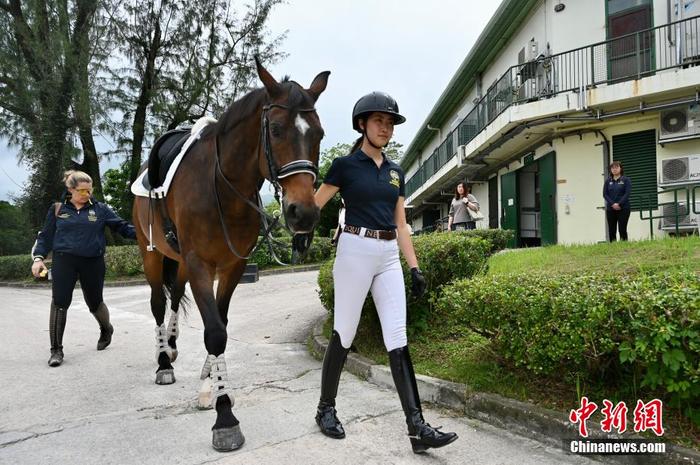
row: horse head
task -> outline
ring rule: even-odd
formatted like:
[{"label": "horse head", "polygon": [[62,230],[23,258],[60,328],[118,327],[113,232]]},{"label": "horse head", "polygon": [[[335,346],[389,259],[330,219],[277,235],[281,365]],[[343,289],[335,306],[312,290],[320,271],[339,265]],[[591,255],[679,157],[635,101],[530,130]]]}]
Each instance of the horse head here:
[{"label": "horse head", "polygon": [[320,142],[324,133],[314,105],[321,93],[325,90],[330,71],[319,72],[307,90],[294,81],[285,80],[278,82],[262,65],[256,57],[257,71],[267,93],[267,101],[263,108],[262,117],[262,129],[259,160],[261,173],[272,183],[282,191],[282,208],[288,227],[295,233],[312,232],[320,217],[320,211],[314,201],[314,190],[318,167]]}]

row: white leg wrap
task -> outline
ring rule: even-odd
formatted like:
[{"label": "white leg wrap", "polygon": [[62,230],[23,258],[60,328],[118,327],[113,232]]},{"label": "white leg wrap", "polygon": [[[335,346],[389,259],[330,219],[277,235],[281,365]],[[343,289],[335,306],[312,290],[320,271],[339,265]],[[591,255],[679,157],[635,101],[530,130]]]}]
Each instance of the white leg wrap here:
[{"label": "white leg wrap", "polygon": [[211,367],[209,375],[211,380],[212,388],[212,397],[211,402],[212,408],[215,408],[218,398],[225,395],[229,397],[232,407],[234,404],[234,399],[228,378],[227,369],[224,354],[222,354],[216,357],[209,355],[207,359],[211,359]]},{"label": "white leg wrap", "polygon": [[169,346],[167,341],[169,337],[165,324],[160,325],[155,328],[156,336],[156,361],[158,361],[159,355],[162,353],[166,353],[170,359],[172,356],[172,350]]},{"label": "white leg wrap", "polygon": [[168,337],[173,337],[173,336],[177,339],[179,335],[179,327],[178,322],[179,312],[174,312],[174,310],[171,314],[170,319],[168,325]]}]

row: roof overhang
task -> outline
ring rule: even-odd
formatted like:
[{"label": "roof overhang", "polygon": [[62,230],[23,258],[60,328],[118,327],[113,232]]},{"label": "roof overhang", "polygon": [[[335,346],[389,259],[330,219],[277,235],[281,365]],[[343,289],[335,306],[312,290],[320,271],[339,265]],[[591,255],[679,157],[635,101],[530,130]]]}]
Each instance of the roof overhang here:
[{"label": "roof overhang", "polygon": [[478,75],[484,72],[502,50],[528,16],[532,10],[542,0],[503,0],[491,19],[435,104],[433,108],[409,145],[399,165],[406,171],[418,154],[430,141],[436,133],[427,127],[442,127],[456,111],[475,83]]}]

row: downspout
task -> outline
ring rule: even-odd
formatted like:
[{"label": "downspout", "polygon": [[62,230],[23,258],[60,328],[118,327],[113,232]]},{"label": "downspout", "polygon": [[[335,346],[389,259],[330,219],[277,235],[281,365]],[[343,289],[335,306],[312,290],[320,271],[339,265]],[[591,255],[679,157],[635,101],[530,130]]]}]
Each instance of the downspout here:
[{"label": "downspout", "polygon": [[[608,139],[605,135],[602,130],[595,130],[595,134],[599,134],[603,141],[594,145],[598,146],[602,146],[603,150],[603,172],[604,184],[607,178],[610,162],[611,163],[610,147],[610,143]],[[606,241],[609,242],[609,232],[607,227],[605,227],[605,233]],[[605,210],[605,205],[602,209]]]}]

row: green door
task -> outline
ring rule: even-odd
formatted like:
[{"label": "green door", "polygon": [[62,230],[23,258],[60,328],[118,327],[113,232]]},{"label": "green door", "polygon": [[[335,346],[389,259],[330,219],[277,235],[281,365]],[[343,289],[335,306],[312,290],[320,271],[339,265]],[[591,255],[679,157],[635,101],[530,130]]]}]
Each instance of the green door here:
[{"label": "green door", "polygon": [[515,233],[513,239],[507,243],[507,247],[515,248],[519,242],[518,231],[518,213],[517,190],[517,172],[511,172],[501,176],[501,228],[511,230]]},{"label": "green door", "polygon": [[557,226],[556,203],[556,175],[555,152],[551,152],[538,160],[539,165],[540,203],[541,212],[540,217],[541,225],[541,241],[542,245],[557,244]]}]

